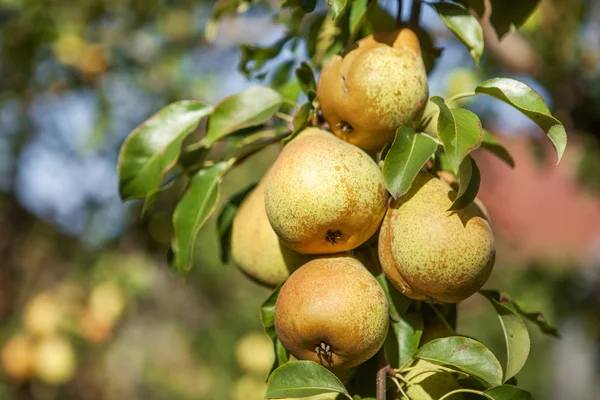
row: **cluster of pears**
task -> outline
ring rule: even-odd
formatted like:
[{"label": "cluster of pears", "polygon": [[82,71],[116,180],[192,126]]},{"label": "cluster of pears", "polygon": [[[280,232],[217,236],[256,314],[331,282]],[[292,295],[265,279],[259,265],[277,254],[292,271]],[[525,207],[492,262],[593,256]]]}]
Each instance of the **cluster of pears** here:
[{"label": "cluster of pears", "polygon": [[388,304],[384,292],[372,274],[352,252],[379,232],[378,253],[384,273],[397,289],[412,299],[454,303],[469,297],[483,285],[492,270],[495,252],[493,235],[485,214],[474,204],[455,212],[448,211],[457,193],[448,183],[427,172],[420,172],[409,193],[395,200],[389,199],[380,168],[372,156],[393,140],[397,128],[407,125],[413,127],[419,123],[428,97],[427,78],[416,35],[407,28],[394,32],[374,34],[361,40],[343,54],[334,56],[324,67],[318,85],[318,97],[323,115],[333,133],[313,127],[304,130],[286,146],[260,183],[244,200],[233,223],[231,243],[232,261],[250,278],[268,287],[275,287],[284,281],[275,304],[275,328],[281,343],[295,358],[314,361],[334,370],[351,368],[371,358],[382,346],[388,331]]}]

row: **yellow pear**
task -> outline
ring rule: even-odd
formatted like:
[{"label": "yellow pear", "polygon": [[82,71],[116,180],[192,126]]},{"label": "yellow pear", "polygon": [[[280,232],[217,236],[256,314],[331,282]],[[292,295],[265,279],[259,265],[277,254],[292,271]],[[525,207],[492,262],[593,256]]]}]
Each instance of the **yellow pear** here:
[{"label": "yellow pear", "polygon": [[376,232],[385,213],[387,196],[382,174],[376,163],[363,150],[341,140],[328,132],[315,128],[308,128],[284,148],[266,178],[265,199],[266,212],[271,225],[284,244],[295,251],[306,254],[326,254],[343,252],[358,247]]},{"label": "yellow pear", "polygon": [[383,269],[387,276],[398,289],[410,298],[423,300],[427,299],[451,303],[462,301],[480,289],[490,275],[495,259],[495,249],[494,238],[490,225],[481,210],[473,203],[461,211],[448,211],[457,193],[448,184],[428,173],[421,172],[415,180],[409,192],[395,201],[391,201],[380,231],[379,246],[379,256]]},{"label": "yellow pear", "polygon": [[249,374],[264,378],[268,373],[273,363],[274,356],[273,351],[273,345],[270,339],[266,336],[264,332],[254,332],[246,335],[238,342],[235,350],[235,354],[238,364],[243,371]]},{"label": "yellow pear", "polygon": [[317,88],[317,94],[323,115],[336,135],[345,140],[369,152],[379,151],[387,143],[393,141],[397,129],[404,125],[415,128],[419,123],[428,99],[427,73],[422,58],[419,40],[412,30],[406,28],[392,32],[379,32],[361,39],[343,54],[333,56],[323,68]]},{"label": "yellow pear", "polygon": [[376,280],[356,258],[348,255],[337,255],[312,260],[294,272],[282,287],[275,304],[274,322],[277,335],[285,348],[298,359],[315,361],[330,369],[344,369],[353,367],[372,357],[383,346],[388,330],[388,305],[384,292]]},{"label": "yellow pear", "polygon": [[33,352],[34,344],[32,339],[25,334],[20,333],[8,339],[3,345],[0,356],[4,373],[14,379],[20,380],[28,378],[32,372]]},{"label": "yellow pear", "polygon": [[283,245],[270,224],[265,209],[265,179],[263,178],[256,187],[243,201],[233,221],[231,241],[231,255],[233,263],[243,272],[253,280],[268,287],[275,287],[285,280],[291,272],[310,260],[311,257],[297,253]]},{"label": "yellow pear", "polygon": [[54,385],[62,384],[68,381],[72,378],[76,368],[76,357],[74,349],[70,341],[65,338],[58,336],[44,337],[36,346],[33,364],[36,376],[46,383]]},{"label": "yellow pear", "polygon": [[[420,359],[404,377],[410,382],[406,389],[406,393],[411,400],[436,400],[450,392],[461,388],[460,387],[455,376],[449,372],[441,372],[432,371],[438,366]],[[458,400],[462,399],[462,395],[458,393],[446,398],[450,400]]]}]

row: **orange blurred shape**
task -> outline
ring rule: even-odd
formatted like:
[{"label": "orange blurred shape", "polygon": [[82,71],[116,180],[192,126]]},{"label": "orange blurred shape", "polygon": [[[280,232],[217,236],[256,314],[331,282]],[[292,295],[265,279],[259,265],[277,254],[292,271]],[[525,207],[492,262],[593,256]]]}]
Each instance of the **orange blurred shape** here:
[{"label": "orange blurred shape", "polygon": [[110,339],[112,332],[112,325],[108,325],[97,319],[91,313],[87,312],[82,315],[80,321],[80,325],[81,333],[86,340],[93,343],[104,343]]},{"label": "orange blurred shape", "polygon": [[33,340],[24,334],[17,334],[4,343],[1,353],[2,366],[5,373],[12,378],[18,380],[22,380],[31,376],[33,369]]},{"label": "orange blurred shape", "polygon": [[584,150],[574,137],[569,137],[569,144],[560,165],[556,166],[556,155],[548,140],[544,140],[541,146],[544,156],[541,160],[535,155],[536,147],[531,140],[521,136],[513,138],[499,138],[514,158],[516,166],[514,170],[490,153],[479,151],[475,158],[481,171],[481,184],[479,196],[487,207],[491,217],[492,225],[500,244],[510,248],[499,251],[499,256],[505,259],[520,262],[564,263],[573,262],[584,263],[591,258],[594,245],[598,245],[600,237],[600,197],[594,195],[581,186],[576,177],[578,165]]}]

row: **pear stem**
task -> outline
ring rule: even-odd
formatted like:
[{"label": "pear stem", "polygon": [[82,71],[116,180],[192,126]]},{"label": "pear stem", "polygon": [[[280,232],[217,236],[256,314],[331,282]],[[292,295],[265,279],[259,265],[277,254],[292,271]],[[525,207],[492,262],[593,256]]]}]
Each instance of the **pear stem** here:
[{"label": "pear stem", "polygon": [[384,348],[383,346],[378,352],[376,356],[377,364],[376,387],[376,400],[386,400],[386,390],[387,378],[390,367],[387,361]]},{"label": "pear stem", "polygon": [[420,16],[421,10],[421,4],[422,0],[413,0],[410,19],[410,24],[411,28],[416,29],[419,25]]}]

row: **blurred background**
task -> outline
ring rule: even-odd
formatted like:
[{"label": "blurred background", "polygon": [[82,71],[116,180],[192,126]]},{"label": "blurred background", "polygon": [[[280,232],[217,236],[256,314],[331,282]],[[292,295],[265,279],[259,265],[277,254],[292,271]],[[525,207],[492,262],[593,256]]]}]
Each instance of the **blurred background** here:
[{"label": "blurred background", "polygon": [[[261,333],[258,308],[270,292],[245,279],[232,265],[221,265],[214,216],[199,234],[194,268],[186,281],[167,267],[166,254],[171,237],[170,216],[181,187],[174,187],[162,193],[148,213],[140,219],[141,203],[123,204],[118,197],[116,163],[119,148],[128,132],[164,105],[179,99],[196,99],[212,104],[261,81],[247,78],[238,70],[240,44],[272,45],[286,30],[273,16],[279,2],[252,2],[245,14],[226,13],[216,25],[209,21],[215,2],[198,0],[0,0],[0,385],[0,400],[220,399],[247,400],[262,398],[263,382],[270,365],[270,343]],[[480,196],[489,209],[499,245],[497,265],[487,287],[506,291],[530,310],[540,311],[561,331],[561,340],[546,336],[531,324],[532,347],[529,361],[517,377],[520,384],[538,399],[597,399],[600,392],[600,2],[592,0],[544,0],[522,29],[499,42],[491,29],[486,29],[486,56],[478,70],[465,49],[426,6],[422,14],[423,26],[431,31],[437,47],[445,48],[430,78],[430,94],[450,95],[470,90],[486,77],[510,75],[536,88],[569,131],[569,146],[558,168],[549,141],[533,123],[508,107],[488,97],[460,104],[480,114],[485,127],[498,134],[515,159],[515,170],[486,154],[476,155],[483,176]],[[478,337],[502,359],[504,348],[501,326],[481,296],[475,296],[461,304],[458,332]],[[226,177],[220,202],[257,181],[277,155],[278,146],[271,146]],[[307,52],[299,48],[294,54],[285,48],[281,55],[300,63]],[[380,3],[393,13],[398,2],[387,0]],[[237,2],[219,1],[221,6]]]}]

